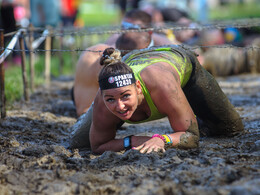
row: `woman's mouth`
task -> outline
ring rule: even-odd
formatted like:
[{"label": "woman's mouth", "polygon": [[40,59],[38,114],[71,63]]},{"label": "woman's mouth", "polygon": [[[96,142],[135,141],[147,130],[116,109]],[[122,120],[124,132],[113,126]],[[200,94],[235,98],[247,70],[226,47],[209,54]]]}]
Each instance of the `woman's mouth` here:
[{"label": "woman's mouth", "polygon": [[128,115],[128,111],[130,111],[128,109],[126,110],[119,111],[117,112],[121,115],[120,116],[124,117]]},{"label": "woman's mouth", "polygon": [[129,110],[122,110],[124,111],[119,111],[120,114],[123,114],[127,112]]}]

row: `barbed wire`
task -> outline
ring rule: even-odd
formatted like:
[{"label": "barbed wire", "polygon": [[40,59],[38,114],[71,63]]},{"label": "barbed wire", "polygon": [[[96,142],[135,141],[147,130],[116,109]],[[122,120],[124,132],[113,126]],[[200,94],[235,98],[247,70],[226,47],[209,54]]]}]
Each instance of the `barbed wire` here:
[{"label": "barbed wire", "polygon": [[[208,48],[223,49],[231,49],[250,50],[259,50],[260,52],[260,47],[256,46],[248,46],[244,47],[236,46],[231,44],[219,45],[207,45],[209,46],[195,45],[193,46],[181,44],[182,45],[177,45],[178,46],[179,46],[186,49],[193,50],[204,48]],[[23,50],[19,49],[10,49],[6,48],[7,50],[11,50],[11,52],[30,52],[34,53],[45,52],[49,52],[53,53],[60,52],[86,52],[101,53],[104,51],[102,50],[94,50],[77,48],[75,49],[52,49],[48,50],[42,49],[36,49],[32,50],[26,49]],[[119,50],[122,52],[129,52],[133,50],[131,50]],[[153,46],[154,49],[161,47],[162,46]],[[171,45],[166,45],[164,46],[166,47],[170,47]],[[173,46],[176,46],[176,45],[172,45]],[[0,49],[1,51],[3,48]]]},{"label": "barbed wire", "polygon": [[[54,28],[50,27],[42,28],[24,28],[28,31],[33,31],[42,35],[41,32],[47,29],[52,29],[48,36],[69,36],[67,35],[74,36],[81,36],[92,35],[97,34],[95,35],[110,34],[119,34],[129,32],[147,32],[151,31],[160,33],[166,30],[180,31],[185,30],[190,30],[199,31],[215,29],[237,28],[239,29],[243,28],[247,28],[260,27],[260,18],[246,18],[246,19],[220,20],[212,21],[207,23],[203,23],[195,22],[187,26],[186,26],[171,22],[164,23],[163,26],[157,26],[156,24],[153,26],[147,26],[146,28],[134,29],[122,29],[120,25],[111,25],[95,27],[71,28],[65,27],[67,28]],[[12,36],[15,32],[9,33],[3,36]]]},{"label": "barbed wire", "polygon": [[92,35],[97,34],[95,35],[110,34],[118,34],[130,32],[148,32],[150,31],[160,33],[165,31],[166,30],[180,31],[187,30],[199,31],[217,29],[236,28],[240,29],[243,28],[247,28],[260,27],[260,18],[254,18],[250,19],[244,19],[224,21],[216,21],[209,23],[192,23],[188,26],[181,25],[176,23],[169,22],[164,24],[164,26],[153,26],[144,28],[136,29],[122,29],[121,26],[108,26],[94,27],[75,29],[53,29],[49,36],[81,36]]},{"label": "barbed wire", "polygon": [[[111,28],[115,29],[115,26],[92,27],[88,28],[81,29],[73,28],[59,29],[33,28],[30,26],[27,28],[22,28],[16,31],[15,35],[7,47],[8,48],[0,48],[1,51],[5,50],[3,54],[0,57],[0,63],[8,56],[10,52],[31,52],[35,53],[40,52],[45,52],[49,51],[53,53],[54,52],[97,52],[99,53],[104,51],[97,51],[86,49],[77,48],[75,49],[53,49],[49,50],[41,49],[37,49],[42,42],[49,36],[62,36],[69,35],[73,36],[80,35],[101,34],[110,33],[136,32],[154,31],[172,30],[193,30],[218,29],[226,28],[228,27],[243,28],[260,27],[260,18],[251,18],[249,19],[226,20],[224,21],[212,21],[211,23],[197,24],[199,23],[194,24],[194,23],[189,26],[179,26],[175,23],[166,23],[166,25],[162,27],[154,27],[142,29],[131,29],[123,30],[125,29],[110,30],[110,27]],[[18,36],[25,36],[29,32],[43,30],[36,40],[33,41],[32,46],[32,50],[27,49],[23,50],[19,49],[14,49],[15,44],[17,40]],[[197,45],[187,45],[184,47],[194,50],[202,48],[210,48],[235,49],[252,50],[256,49],[259,50],[260,48],[252,45],[244,47],[240,47],[233,45],[226,45],[209,45],[205,46]],[[14,35],[14,31],[5,35]],[[129,50],[121,50],[124,52],[129,52]],[[101,29],[104,31],[97,31],[97,29]],[[119,28],[119,26],[116,27]],[[109,30],[106,30],[108,28]]]}]

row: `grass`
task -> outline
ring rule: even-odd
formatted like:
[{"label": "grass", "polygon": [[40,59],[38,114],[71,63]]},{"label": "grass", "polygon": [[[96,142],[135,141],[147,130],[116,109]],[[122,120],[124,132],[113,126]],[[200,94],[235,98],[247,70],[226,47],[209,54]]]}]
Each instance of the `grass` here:
[{"label": "grass", "polygon": [[23,93],[22,76],[21,69],[17,67],[9,67],[5,72],[5,88],[6,104],[9,105],[16,100],[20,99],[22,97]]},{"label": "grass", "polygon": [[86,1],[83,1],[79,8],[78,17],[81,21],[82,25],[87,26],[87,27],[92,26],[107,25],[118,24],[118,23],[120,19],[120,11],[118,7],[112,3],[110,3],[114,1],[108,0],[90,0]]},{"label": "grass", "polygon": [[[6,103],[7,107],[10,107],[14,101],[16,101],[22,98],[23,96],[23,84],[21,67],[16,65],[17,66],[11,66],[5,69],[5,89]],[[37,59],[35,65],[35,75],[34,82],[35,86],[43,85],[45,81],[44,76],[44,67],[45,57],[42,53],[36,57],[38,58]],[[73,60],[72,55],[69,53],[65,53],[61,55],[63,55],[64,65],[62,73],[62,75],[74,75],[74,71],[75,63],[71,61]],[[59,63],[60,65],[60,60],[57,54],[55,52],[51,57],[51,77],[58,77],[60,74],[60,70]],[[27,72],[28,86],[29,84],[29,67],[28,58],[27,60],[26,67]],[[77,55],[76,58],[77,60]]]},{"label": "grass", "polygon": [[259,2],[257,3],[246,3],[242,4],[236,3],[232,3],[218,7],[214,8],[215,9],[210,10],[210,19],[215,20],[233,19],[250,18],[255,18],[260,17],[260,4]]}]

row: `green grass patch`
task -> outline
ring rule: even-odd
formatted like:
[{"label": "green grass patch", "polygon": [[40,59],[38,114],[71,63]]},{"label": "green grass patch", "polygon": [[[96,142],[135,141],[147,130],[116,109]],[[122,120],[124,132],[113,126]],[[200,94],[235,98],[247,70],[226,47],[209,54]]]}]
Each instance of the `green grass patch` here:
[{"label": "green grass patch", "polygon": [[79,20],[80,19],[84,22],[84,26],[93,26],[108,25],[117,24],[120,20],[120,11],[118,7],[110,1],[98,0],[87,0],[89,1],[84,1],[80,6],[78,16]]},{"label": "green grass patch", "polygon": [[[23,87],[22,73],[21,66],[9,66],[5,71],[5,89],[6,103],[7,107],[10,107],[14,101],[16,101],[22,98],[24,94]],[[68,53],[63,52],[62,55],[64,65],[61,71],[60,67],[60,63],[61,61],[57,54],[58,53],[53,53],[51,57],[51,77],[57,77],[60,75],[69,75],[73,76],[76,62],[72,61],[78,59],[78,55],[75,53],[72,54],[68,52]],[[36,57],[35,68],[35,72],[34,83],[36,87],[45,83],[44,73],[45,69],[45,56],[42,54]],[[28,60],[27,58],[26,68],[27,72],[28,85],[29,87],[29,65]],[[73,55],[77,55],[74,58]]]},{"label": "green grass patch", "polygon": [[6,104],[9,105],[16,100],[20,99],[22,97],[23,93],[22,77],[21,68],[16,66],[12,67],[9,67],[5,72],[5,88]]},{"label": "green grass patch", "polygon": [[210,19],[215,20],[232,19],[251,18],[255,18],[260,17],[260,3],[246,3],[242,4],[238,3],[231,3],[229,4],[223,5],[210,10]]}]

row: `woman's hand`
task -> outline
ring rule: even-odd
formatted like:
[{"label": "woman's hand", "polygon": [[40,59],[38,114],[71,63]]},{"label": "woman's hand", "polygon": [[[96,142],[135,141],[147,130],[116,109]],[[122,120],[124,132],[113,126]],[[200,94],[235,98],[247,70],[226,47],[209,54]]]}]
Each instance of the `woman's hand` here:
[{"label": "woman's hand", "polygon": [[135,147],[132,148],[132,149],[141,151],[139,152],[141,153],[150,153],[154,151],[154,152],[158,152],[160,151],[165,152],[164,145],[165,147],[165,144],[163,140],[158,137],[154,137],[150,139],[139,146]]}]

